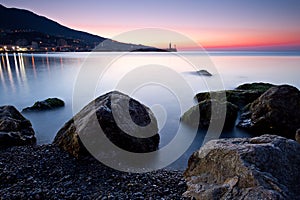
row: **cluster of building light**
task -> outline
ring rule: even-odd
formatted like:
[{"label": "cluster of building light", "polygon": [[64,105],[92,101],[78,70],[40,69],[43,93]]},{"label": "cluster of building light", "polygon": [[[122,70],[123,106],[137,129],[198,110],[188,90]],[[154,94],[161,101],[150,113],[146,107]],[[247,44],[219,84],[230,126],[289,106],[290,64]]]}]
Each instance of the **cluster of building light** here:
[{"label": "cluster of building light", "polygon": [[15,46],[8,46],[6,45],[1,47],[0,45],[0,51],[6,51],[4,52],[9,51],[27,51],[29,50],[25,47]]}]

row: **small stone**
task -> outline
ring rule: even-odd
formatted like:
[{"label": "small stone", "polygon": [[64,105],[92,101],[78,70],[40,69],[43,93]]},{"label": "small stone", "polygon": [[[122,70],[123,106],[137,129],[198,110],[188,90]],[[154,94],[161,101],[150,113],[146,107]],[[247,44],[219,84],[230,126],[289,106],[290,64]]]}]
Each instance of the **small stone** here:
[{"label": "small stone", "polygon": [[137,192],[133,194],[133,195],[137,197],[142,196],[143,196],[142,192]]}]

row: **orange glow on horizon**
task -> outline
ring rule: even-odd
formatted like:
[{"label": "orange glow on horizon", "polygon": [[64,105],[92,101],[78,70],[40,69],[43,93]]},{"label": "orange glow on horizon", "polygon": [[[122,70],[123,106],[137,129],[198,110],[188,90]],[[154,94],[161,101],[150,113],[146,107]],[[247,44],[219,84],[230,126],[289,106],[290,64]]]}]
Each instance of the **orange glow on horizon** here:
[{"label": "orange glow on horizon", "polygon": [[[165,44],[152,42],[146,41],[140,41],[136,42],[128,41],[119,41],[124,42],[154,46],[160,48],[167,48],[167,45],[171,42],[176,45],[178,50],[195,50],[201,48],[214,50],[215,49],[235,49],[242,48],[240,49],[255,48],[277,48],[284,47],[286,48],[291,47],[295,48],[296,47],[300,48],[300,37],[299,39],[300,32],[296,31],[279,30],[275,30],[239,29],[212,29],[208,28],[204,29],[200,29],[187,27],[164,27],[169,30],[174,30],[175,33],[177,29],[181,31],[177,33],[184,35],[188,38],[195,42],[195,46],[191,46],[191,44],[185,44],[183,40],[183,42],[166,41]],[[130,26],[120,26],[108,25],[104,27],[99,28],[99,26],[91,25],[76,25],[74,28],[81,30],[88,30],[88,32],[104,37],[109,38],[113,38],[124,33],[135,30],[142,29],[144,27]]]}]

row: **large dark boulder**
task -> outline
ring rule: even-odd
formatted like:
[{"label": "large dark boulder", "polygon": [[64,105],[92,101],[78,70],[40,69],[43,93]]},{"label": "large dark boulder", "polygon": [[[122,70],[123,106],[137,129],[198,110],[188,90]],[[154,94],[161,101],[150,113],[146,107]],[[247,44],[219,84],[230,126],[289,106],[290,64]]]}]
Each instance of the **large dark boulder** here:
[{"label": "large dark boulder", "polygon": [[255,132],[260,133],[268,133],[280,135],[291,138],[294,138],[296,130],[300,127],[300,91],[296,88],[292,86],[286,85],[272,87],[268,90],[252,103],[245,108],[238,126],[239,127]]},{"label": "large dark boulder", "polygon": [[[219,122],[225,114],[224,128],[226,129],[234,127],[237,116],[238,111],[238,107],[233,104],[229,102],[222,102],[215,100],[204,100],[191,108],[187,111],[185,112],[181,118],[181,121],[185,123],[194,127],[198,125],[199,128],[204,129],[209,127],[210,123],[215,122]],[[213,107],[215,114],[214,112],[212,116],[212,103],[214,107],[214,109]]]},{"label": "large dark boulder", "polygon": [[22,110],[23,112],[36,111],[40,111],[56,109],[56,108],[63,107],[65,105],[63,100],[61,100],[57,98],[48,98],[48,99],[41,101],[39,101],[35,102],[33,106],[25,108]]},{"label": "large dark boulder", "polygon": [[209,141],[198,151],[193,154],[189,160],[188,167],[184,173],[188,188],[184,195],[188,197],[192,197],[203,200],[220,199],[274,199],[299,199],[300,195],[300,172],[299,168],[300,164],[300,144],[294,141],[279,136],[271,135],[264,135],[259,137],[251,138],[222,139]]},{"label": "large dark boulder", "polygon": [[15,107],[11,106],[1,106],[0,109],[0,146],[5,146],[24,145],[28,145],[35,144],[36,142],[35,134],[30,121],[25,118]]},{"label": "large dark boulder", "polygon": [[[159,141],[157,122],[155,117],[151,110],[137,101],[122,93],[114,91],[101,96],[97,98],[86,106],[59,130],[55,138],[53,143],[59,146],[76,157],[84,157],[89,154],[86,149],[87,142],[90,148],[96,149],[100,146],[107,145],[98,140],[102,130],[109,140],[117,146],[127,151],[134,152],[151,152],[158,149]],[[141,130],[136,127],[147,127],[147,130]],[[82,141],[87,141],[84,145]],[[119,118],[121,122],[116,121]],[[112,107],[114,108],[114,112],[112,111]],[[121,124],[123,128],[119,128]],[[97,152],[101,154],[105,152]],[[129,111],[129,116],[127,115]]]},{"label": "large dark boulder", "polygon": [[270,88],[274,86],[274,85],[267,83],[247,83],[239,86],[235,89],[233,90],[219,91],[215,91],[199,93],[195,96],[199,103],[200,102],[206,100],[214,99],[220,101],[227,101],[232,103],[242,108],[246,105],[253,102],[255,100],[266,91]]}]

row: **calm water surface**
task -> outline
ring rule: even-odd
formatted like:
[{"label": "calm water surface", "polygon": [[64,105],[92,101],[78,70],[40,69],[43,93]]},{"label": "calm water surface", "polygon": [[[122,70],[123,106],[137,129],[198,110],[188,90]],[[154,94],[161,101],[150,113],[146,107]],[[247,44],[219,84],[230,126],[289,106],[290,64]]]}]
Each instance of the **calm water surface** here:
[{"label": "calm water surface", "polygon": [[[33,124],[39,144],[51,143],[56,133],[78,110],[95,97],[115,89],[128,93],[128,88],[132,88],[130,95],[150,107],[158,118],[161,140],[160,146],[164,147],[173,139],[180,124],[179,120],[181,115],[186,109],[195,103],[191,100],[185,107],[181,105],[179,96],[186,94],[179,89],[184,85],[188,85],[193,95],[201,91],[225,89],[232,89],[240,84],[248,82],[268,82],[276,84],[289,84],[300,88],[299,74],[300,70],[300,56],[274,55],[242,55],[213,54],[206,56],[193,52],[180,54],[160,53],[133,53],[129,54],[113,53],[99,53],[91,55],[87,53],[24,54],[0,54],[1,63],[0,68],[0,105],[13,105],[21,111],[25,107],[30,106],[36,101],[45,99],[49,97],[57,97],[63,99],[67,105],[63,108],[51,111],[27,113],[23,113]],[[175,163],[171,167],[183,170],[190,154],[201,146],[205,134],[198,134],[188,151]],[[222,133],[222,137],[245,137],[250,135],[235,128],[232,132]],[[205,69],[212,73],[212,77],[200,77],[194,72],[200,69]],[[82,98],[74,100],[79,104],[74,106],[73,91],[82,91]],[[79,79],[85,73],[84,83]],[[151,84],[146,84],[147,80],[152,80]],[[165,77],[163,80],[156,77]],[[87,95],[88,90],[93,90]],[[168,72],[173,70],[174,74]]]}]

